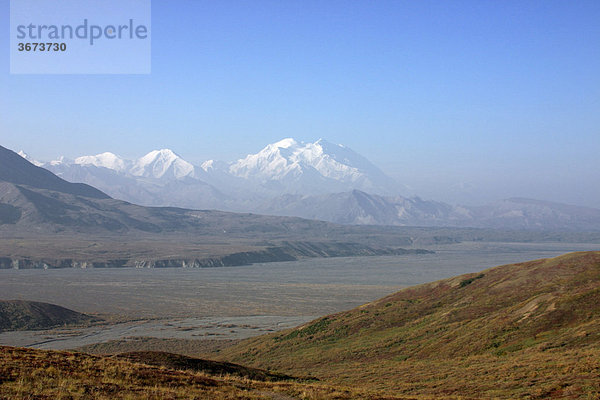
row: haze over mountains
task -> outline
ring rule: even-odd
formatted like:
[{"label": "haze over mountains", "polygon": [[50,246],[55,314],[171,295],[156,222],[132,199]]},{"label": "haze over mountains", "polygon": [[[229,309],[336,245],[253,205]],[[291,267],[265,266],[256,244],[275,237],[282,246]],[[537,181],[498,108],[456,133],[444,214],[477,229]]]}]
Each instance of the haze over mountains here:
[{"label": "haze over mountains", "polygon": [[128,160],[108,152],[69,160],[62,157],[57,160],[43,163],[33,160],[23,152],[18,153],[30,161],[51,171],[68,181],[87,183],[116,198],[147,206],[173,206],[197,209],[211,209],[310,218],[345,224],[469,227],[540,230],[600,230],[600,210],[529,199],[511,198],[476,207],[455,205],[413,197],[403,197],[404,187],[387,176],[371,162],[349,148],[320,139],[313,143],[304,143],[288,138],[266,146],[259,152],[233,162],[209,160],[196,167],[168,149],[155,150],[135,160]]}]

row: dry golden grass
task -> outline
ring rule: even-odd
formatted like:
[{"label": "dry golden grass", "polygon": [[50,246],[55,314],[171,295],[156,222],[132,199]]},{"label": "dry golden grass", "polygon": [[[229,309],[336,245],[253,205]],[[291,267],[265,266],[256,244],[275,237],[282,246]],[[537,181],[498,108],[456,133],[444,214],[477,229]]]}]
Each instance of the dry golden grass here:
[{"label": "dry golden grass", "polygon": [[317,383],[287,382],[270,382],[256,381],[229,375],[212,376],[204,373],[185,370],[178,370],[135,363],[112,357],[93,356],[89,354],[6,347],[0,346],[0,400],[25,399],[97,399],[101,400],[118,399],[269,399],[277,400],[307,399],[370,399],[385,398],[374,392],[351,389],[337,388]]}]

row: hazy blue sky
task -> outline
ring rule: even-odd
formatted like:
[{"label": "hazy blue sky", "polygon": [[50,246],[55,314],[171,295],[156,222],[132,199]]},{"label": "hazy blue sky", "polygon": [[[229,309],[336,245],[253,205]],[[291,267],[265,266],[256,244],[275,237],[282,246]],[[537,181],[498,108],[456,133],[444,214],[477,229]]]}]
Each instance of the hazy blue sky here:
[{"label": "hazy blue sky", "polygon": [[3,27],[0,31],[0,144],[15,150],[23,149],[39,159],[50,159],[63,154],[71,157],[108,151],[127,157],[136,157],[156,148],[171,148],[189,161],[200,162],[208,158],[233,160],[286,136],[309,142],[321,138],[348,145],[424,197],[454,202],[474,203],[513,196],[531,197],[600,207],[600,1],[356,1],[219,1],[165,0],[152,2],[152,74],[144,75],[9,75],[8,0],[0,0]]}]

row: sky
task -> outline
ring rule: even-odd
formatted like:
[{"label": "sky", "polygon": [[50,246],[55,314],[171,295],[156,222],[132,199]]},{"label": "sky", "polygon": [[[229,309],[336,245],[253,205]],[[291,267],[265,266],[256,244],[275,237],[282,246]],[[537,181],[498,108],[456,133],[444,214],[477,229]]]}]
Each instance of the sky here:
[{"label": "sky", "polygon": [[151,73],[146,75],[17,75],[9,73],[9,0],[0,0],[0,86],[0,145],[16,150],[22,149],[39,160],[49,160],[61,155],[72,157],[110,151],[127,158],[138,157],[156,148],[170,148],[187,160],[198,164],[207,159],[234,160],[288,136],[304,142],[321,138],[351,147],[408,188],[409,194],[452,203],[479,204],[508,197],[526,197],[600,208],[600,1],[588,1],[465,1],[334,1],[293,0],[255,1],[152,0]]}]

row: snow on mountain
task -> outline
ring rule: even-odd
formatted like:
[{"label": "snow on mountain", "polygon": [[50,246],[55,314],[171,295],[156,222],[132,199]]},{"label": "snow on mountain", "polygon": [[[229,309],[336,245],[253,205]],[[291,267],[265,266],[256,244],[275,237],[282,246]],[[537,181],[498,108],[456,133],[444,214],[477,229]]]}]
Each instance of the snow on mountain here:
[{"label": "snow on mountain", "polygon": [[200,165],[200,168],[205,172],[214,172],[218,171],[219,172],[228,173],[229,165],[229,163],[223,161],[213,160],[207,160]]},{"label": "snow on mountain", "polygon": [[270,144],[255,154],[250,154],[246,157],[230,165],[228,172],[235,176],[256,181],[283,192],[298,193],[323,193],[339,190],[346,190],[359,189],[382,193],[394,192],[397,186],[392,180],[366,159],[343,145],[336,145],[320,139],[313,143],[298,142],[292,138],[287,138],[278,142]]},{"label": "snow on mountain", "polygon": [[71,165],[73,162],[73,160],[69,159],[64,156],[60,156],[55,160],[53,160],[47,163],[43,163],[44,168],[47,165],[54,166],[58,166]]},{"label": "snow on mountain", "polygon": [[180,157],[171,150],[166,149],[152,151],[137,160],[127,160],[122,158],[111,152],[105,152],[97,155],[77,157],[73,162],[63,157],[45,164],[45,165],[57,167],[60,166],[67,167],[72,166],[105,168],[121,175],[139,177],[162,179],[182,179],[186,177],[194,177],[195,173],[195,167],[191,164]]},{"label": "snow on mountain", "polygon": [[153,150],[136,161],[133,166],[129,171],[131,175],[140,177],[163,178],[169,178],[182,179],[186,177],[194,177],[195,167],[191,164],[180,157],[171,150],[167,149]]},{"label": "snow on mountain", "polygon": [[231,163],[221,161],[209,160],[196,167],[168,149],[154,150],[136,160],[127,160],[109,152],[88,156],[79,157],[72,161],[61,159],[46,163],[47,167],[57,169],[56,173],[74,176],[67,169],[77,166],[86,170],[77,172],[77,177],[96,173],[90,167],[104,168],[115,172],[120,175],[135,178],[167,180],[199,179],[218,187],[225,193],[237,194],[253,190],[260,195],[278,196],[287,193],[308,194],[329,193],[356,189],[381,194],[397,194],[399,186],[365,158],[344,146],[333,144],[321,139],[313,143],[298,142],[290,137],[267,146],[257,153]]},{"label": "snow on mountain", "polygon": [[208,170],[213,170],[215,166],[214,167],[215,161],[213,160],[207,160],[201,164],[201,168],[206,172],[210,171]]},{"label": "snow on mountain", "polygon": [[39,167],[43,165],[43,163],[36,160],[32,158],[26,153],[22,150],[20,150],[17,154],[34,165]]},{"label": "snow on mountain", "polygon": [[230,166],[229,172],[238,177],[266,180],[272,179],[279,180],[291,173],[301,173],[301,168],[295,157],[299,150],[299,145],[294,139],[288,138],[275,143],[268,145],[256,154],[250,154],[243,159],[239,160]]},{"label": "snow on mountain", "polygon": [[[196,168],[169,149],[155,150],[136,160],[126,160],[110,153],[79,157],[73,161],[63,157],[41,165],[66,180],[90,184],[115,198],[150,206],[175,206],[199,209],[213,209],[295,216],[347,224],[367,224],[425,226],[440,226],[517,229],[583,230],[600,231],[600,210],[525,199],[509,199],[478,207],[457,206],[413,197],[408,198],[399,196],[400,187],[366,159],[343,145],[332,144],[321,139],[313,143],[304,143],[288,138],[266,146],[258,152],[232,163],[210,160]],[[21,150],[21,157],[40,165]]]},{"label": "snow on mountain", "polygon": [[91,184],[120,199],[146,205],[159,205],[198,208],[215,208],[237,211],[253,211],[258,204],[287,193],[312,195],[346,191],[356,189],[378,194],[398,194],[398,185],[362,156],[343,146],[332,144],[321,139],[313,143],[304,143],[288,138],[266,146],[259,152],[234,162],[209,160],[196,167],[168,149],[155,150],[137,159],[127,160],[109,152],[88,156],[77,157],[73,162],[63,158],[42,165],[66,180]]},{"label": "snow on mountain", "polygon": [[93,156],[85,156],[79,157],[74,160],[74,164],[82,165],[84,166],[88,165],[92,165],[98,167],[102,167],[113,170],[119,172],[125,172],[131,163],[121,158],[113,153],[106,152]]},{"label": "snow on mountain", "polygon": [[104,153],[93,156],[81,156],[72,161],[64,159],[43,164],[45,168],[68,181],[86,183],[101,189],[115,198],[147,206],[175,206],[207,209],[222,208],[228,198],[215,187],[198,178],[198,172],[202,172],[170,150],[163,149],[153,151],[136,160],[127,160],[109,152]]}]

